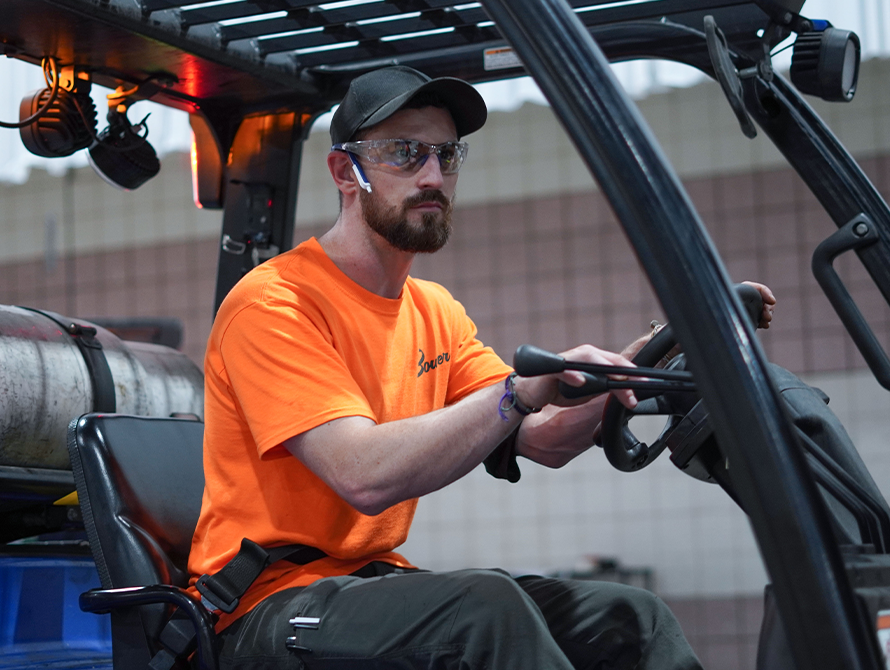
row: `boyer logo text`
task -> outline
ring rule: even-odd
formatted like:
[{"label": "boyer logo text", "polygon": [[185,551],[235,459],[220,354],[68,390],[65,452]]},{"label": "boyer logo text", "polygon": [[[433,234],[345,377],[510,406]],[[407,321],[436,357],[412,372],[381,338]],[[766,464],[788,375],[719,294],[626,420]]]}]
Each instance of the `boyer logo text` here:
[{"label": "boyer logo text", "polygon": [[417,374],[418,379],[423,374],[432,370],[435,370],[437,367],[450,360],[450,356],[448,352],[444,352],[427,361],[424,353],[422,349],[419,349],[420,354],[420,358],[418,362],[418,366],[419,370]]}]

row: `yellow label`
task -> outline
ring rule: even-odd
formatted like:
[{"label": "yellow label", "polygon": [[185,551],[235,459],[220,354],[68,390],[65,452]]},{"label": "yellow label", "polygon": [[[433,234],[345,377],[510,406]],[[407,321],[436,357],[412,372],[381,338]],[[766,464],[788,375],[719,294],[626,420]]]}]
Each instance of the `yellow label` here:
[{"label": "yellow label", "polygon": [[78,493],[75,491],[59,499],[52,504],[55,505],[60,506],[69,505],[79,505]]}]

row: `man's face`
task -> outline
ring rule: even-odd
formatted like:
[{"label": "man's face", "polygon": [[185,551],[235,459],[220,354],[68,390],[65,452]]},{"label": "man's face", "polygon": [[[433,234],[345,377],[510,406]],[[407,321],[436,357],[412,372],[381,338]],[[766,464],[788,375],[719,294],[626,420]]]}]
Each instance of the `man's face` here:
[{"label": "man's face", "polygon": [[[458,175],[442,175],[438,158],[433,154],[415,171],[400,171],[389,167],[363,162],[362,166],[372,186],[372,192],[360,191],[359,195],[364,219],[368,226],[394,247],[403,251],[419,253],[431,253],[445,246],[451,231],[452,202]],[[421,109],[401,110],[373,128],[361,139],[407,139],[437,144],[458,139],[449,111],[440,108],[426,107]]]}]

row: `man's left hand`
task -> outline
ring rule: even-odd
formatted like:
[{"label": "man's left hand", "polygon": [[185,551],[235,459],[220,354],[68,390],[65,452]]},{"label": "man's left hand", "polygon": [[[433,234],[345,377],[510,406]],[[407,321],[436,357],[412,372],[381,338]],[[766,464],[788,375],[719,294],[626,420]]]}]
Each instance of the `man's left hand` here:
[{"label": "man's left hand", "polygon": [[777,301],[772,291],[765,285],[759,283],[748,281],[742,282],[757,289],[761,294],[763,305],[758,326],[759,328],[768,329],[772,320],[774,311]]}]

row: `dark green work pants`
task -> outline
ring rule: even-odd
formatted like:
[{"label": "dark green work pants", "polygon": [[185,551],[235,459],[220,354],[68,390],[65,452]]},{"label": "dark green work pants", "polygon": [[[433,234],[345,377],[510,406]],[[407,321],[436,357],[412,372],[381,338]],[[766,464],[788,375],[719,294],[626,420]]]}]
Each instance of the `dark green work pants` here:
[{"label": "dark green work pants", "polygon": [[[289,589],[270,597],[223,632],[222,669],[283,668],[314,670],[403,670],[414,669],[509,670],[616,669],[689,670],[702,668],[672,615],[662,601],[648,591],[606,582],[561,580],[537,577],[513,578],[498,570],[466,570],[444,573],[417,571],[366,578],[351,576],[322,579],[308,587]],[[293,616],[320,617],[318,630],[294,630],[288,620]],[[304,650],[288,650],[285,639],[295,637],[292,642]]]}]

